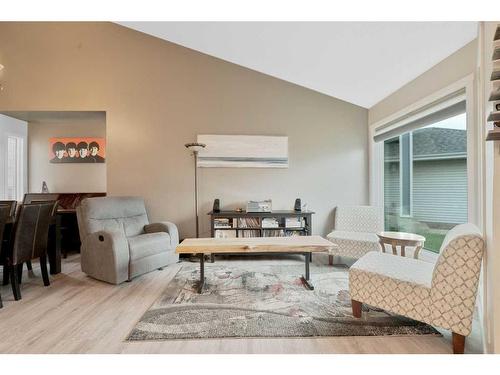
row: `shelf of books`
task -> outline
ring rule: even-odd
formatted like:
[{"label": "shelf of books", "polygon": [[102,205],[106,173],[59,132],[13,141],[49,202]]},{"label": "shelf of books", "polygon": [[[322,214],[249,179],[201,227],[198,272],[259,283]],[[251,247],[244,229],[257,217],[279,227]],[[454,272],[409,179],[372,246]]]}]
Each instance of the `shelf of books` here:
[{"label": "shelf of books", "polygon": [[212,237],[219,238],[232,238],[241,237],[245,238],[252,237],[279,237],[292,236],[311,235],[312,223],[311,219],[313,212],[284,211],[264,213],[250,213],[234,211],[222,211],[220,212],[210,212],[211,220]]}]

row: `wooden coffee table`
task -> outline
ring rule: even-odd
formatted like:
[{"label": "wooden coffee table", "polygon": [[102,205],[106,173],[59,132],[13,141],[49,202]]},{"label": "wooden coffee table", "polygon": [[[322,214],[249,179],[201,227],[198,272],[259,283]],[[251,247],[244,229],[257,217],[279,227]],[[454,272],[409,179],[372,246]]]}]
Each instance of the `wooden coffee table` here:
[{"label": "wooden coffee table", "polygon": [[401,256],[405,257],[405,247],[408,246],[415,247],[414,254],[414,258],[418,260],[419,253],[425,242],[426,238],[420,235],[415,234],[411,233],[399,232],[381,232],[377,234],[383,252],[385,252],[385,244],[391,245],[392,249],[394,255],[397,255],[397,246],[400,246],[401,252],[400,251]]},{"label": "wooden coffee table", "polygon": [[200,261],[200,278],[197,288],[198,293],[202,292],[205,283],[204,268],[204,254],[211,254],[240,255],[243,254],[253,255],[260,254],[299,254],[304,255],[305,261],[305,274],[301,278],[304,286],[310,290],[315,289],[310,281],[310,263],[313,252],[327,252],[334,246],[331,242],[319,236],[296,236],[294,237],[265,237],[243,238],[196,238],[183,240],[176,248],[176,253],[181,254],[198,254]]}]

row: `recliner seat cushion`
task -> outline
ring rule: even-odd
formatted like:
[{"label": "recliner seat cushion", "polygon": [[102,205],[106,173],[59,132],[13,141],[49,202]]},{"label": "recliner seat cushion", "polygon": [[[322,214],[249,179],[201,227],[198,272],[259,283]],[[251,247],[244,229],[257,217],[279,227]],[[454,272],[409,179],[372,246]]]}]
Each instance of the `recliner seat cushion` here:
[{"label": "recliner seat cushion", "polygon": [[131,261],[143,258],[161,253],[167,251],[170,247],[170,237],[168,233],[162,232],[157,232],[159,233],[142,234],[128,238],[129,247],[130,251],[130,257]]}]

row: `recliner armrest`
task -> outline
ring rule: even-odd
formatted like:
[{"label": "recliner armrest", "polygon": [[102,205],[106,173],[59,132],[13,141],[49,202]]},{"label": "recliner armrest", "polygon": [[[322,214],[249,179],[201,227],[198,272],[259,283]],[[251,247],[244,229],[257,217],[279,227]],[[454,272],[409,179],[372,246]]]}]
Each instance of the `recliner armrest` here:
[{"label": "recliner armrest", "polygon": [[163,221],[165,222],[152,223],[144,226],[145,233],[150,233],[165,232],[170,235],[171,243],[172,246],[175,247],[179,244],[179,238],[177,226],[171,222]]},{"label": "recliner armrest", "polygon": [[129,272],[128,267],[130,258],[128,242],[124,233],[116,231],[107,231],[103,230],[88,234],[85,238],[82,239],[81,260],[82,271],[98,279],[117,284],[129,279]]},{"label": "recliner armrest", "polygon": [[104,245],[111,245],[109,244],[118,245],[127,244],[127,240],[125,235],[121,232],[117,231],[110,231],[103,230],[91,233],[86,236],[86,240],[94,242],[100,242]]}]

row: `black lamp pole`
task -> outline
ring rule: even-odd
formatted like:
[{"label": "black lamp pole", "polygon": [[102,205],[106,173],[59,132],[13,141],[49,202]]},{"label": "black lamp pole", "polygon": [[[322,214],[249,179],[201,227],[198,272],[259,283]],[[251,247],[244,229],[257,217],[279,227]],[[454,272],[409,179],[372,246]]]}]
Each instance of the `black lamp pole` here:
[{"label": "black lamp pole", "polygon": [[194,169],[195,167],[194,182],[195,187],[194,196],[195,207],[196,229],[196,238],[199,238],[199,221],[198,198],[198,179],[197,166],[198,154],[200,150],[206,147],[206,145],[202,143],[188,143],[184,146],[192,151],[194,156]]}]

